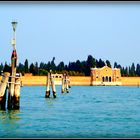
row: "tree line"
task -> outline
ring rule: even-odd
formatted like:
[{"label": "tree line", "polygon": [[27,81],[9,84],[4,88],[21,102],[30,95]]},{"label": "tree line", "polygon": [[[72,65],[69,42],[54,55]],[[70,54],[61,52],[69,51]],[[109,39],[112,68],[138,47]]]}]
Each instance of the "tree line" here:
[{"label": "tree line", "polygon": [[[43,62],[39,63],[37,62],[29,64],[28,59],[25,59],[25,60],[24,64],[20,63],[18,64],[17,68],[17,72],[21,72],[23,76],[26,73],[32,73],[33,75],[46,76],[47,74],[50,70],[51,69],[53,73],[61,73],[65,72],[71,76],[90,76],[90,68],[95,68],[93,67],[100,68],[106,65],[111,68],[120,68],[122,77],[123,76],[127,76],[131,77],[136,76],[140,76],[140,64],[135,65],[133,62],[130,66],[123,67],[119,64],[116,63],[118,62],[114,62],[114,66],[111,66],[111,64],[109,60],[104,61],[100,58],[99,60],[95,59],[92,55],[88,55],[87,59],[82,61],[78,60],[77,60],[74,62],[69,62],[69,64],[64,64],[64,63],[62,60],[57,66],[55,63],[55,57],[53,57],[51,61],[49,61],[46,63]],[[5,61],[5,64],[1,63],[0,67],[0,71],[4,71],[2,70],[8,65]]]}]

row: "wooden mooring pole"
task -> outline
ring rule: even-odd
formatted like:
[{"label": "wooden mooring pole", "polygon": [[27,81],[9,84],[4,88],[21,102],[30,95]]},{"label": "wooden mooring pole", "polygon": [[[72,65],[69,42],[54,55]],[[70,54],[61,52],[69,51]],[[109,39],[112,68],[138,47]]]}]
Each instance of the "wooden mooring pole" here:
[{"label": "wooden mooring pole", "polygon": [[20,74],[16,74],[15,81],[14,94],[14,100],[13,109],[19,109],[20,107],[20,94],[21,80],[21,75]]},{"label": "wooden mooring pole", "polygon": [[17,59],[16,44],[16,38],[15,33],[17,22],[12,22],[13,29],[14,33],[14,37],[12,41],[13,49],[12,55],[11,58],[11,74],[9,78],[9,82],[7,83],[9,83],[8,102],[7,108],[10,110],[13,109],[19,109],[20,107],[20,85],[21,87],[20,75],[16,73]]},{"label": "wooden mooring pole", "polygon": [[69,93],[69,89],[71,86],[70,85],[70,81],[68,76],[65,72],[62,77],[62,86],[61,91],[62,93],[66,92]]},{"label": "wooden mooring pole", "polygon": [[9,83],[8,98],[8,107],[6,107],[10,110],[13,109],[14,103],[14,96],[15,82],[16,72],[17,58],[16,50],[14,49],[12,53],[11,60],[11,74],[9,78]]},{"label": "wooden mooring pole", "polygon": [[16,50],[13,50],[11,58],[11,75],[9,76],[9,80],[8,85],[9,83],[8,94],[8,104],[7,106],[9,107],[7,107],[9,110],[14,109],[19,109],[20,104],[19,106],[19,104],[20,100],[19,102],[20,96],[20,85],[21,87],[20,75],[16,73],[17,59],[17,55]]},{"label": "wooden mooring pole", "polygon": [[47,78],[46,89],[47,87],[45,97],[48,98],[50,97],[50,73],[48,72]]},{"label": "wooden mooring pole", "polygon": [[49,73],[48,71],[47,82],[46,87],[47,85],[46,93],[45,97],[48,98],[50,97],[50,85],[52,87],[53,97],[56,98],[56,91],[55,84],[55,80],[51,72],[51,69]]},{"label": "wooden mooring pole", "polygon": [[2,74],[2,79],[0,85],[0,110],[5,110],[6,109],[5,105],[6,107],[6,99],[7,85],[10,74],[9,72],[4,72],[3,76]]}]

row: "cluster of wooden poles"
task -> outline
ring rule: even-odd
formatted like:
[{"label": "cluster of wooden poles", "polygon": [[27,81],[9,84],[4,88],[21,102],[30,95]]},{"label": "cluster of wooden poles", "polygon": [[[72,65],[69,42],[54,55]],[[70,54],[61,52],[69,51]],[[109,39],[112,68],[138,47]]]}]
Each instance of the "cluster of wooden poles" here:
[{"label": "cluster of wooden poles", "polygon": [[19,109],[20,107],[20,95],[21,79],[21,75],[18,73],[16,73],[17,57],[16,50],[13,50],[11,58],[11,67],[7,65],[7,67],[5,67],[4,72],[2,74],[2,79],[0,85],[0,109],[2,110],[6,110],[6,102],[7,92],[8,90],[8,95],[7,108],[8,110]]},{"label": "cluster of wooden poles", "polygon": [[[21,74],[17,73],[16,72],[17,59],[17,55],[16,50],[13,50],[11,58],[11,66],[9,66],[5,67],[3,72],[2,75],[2,79],[0,85],[0,110],[6,110],[6,101],[7,101],[7,108],[8,110],[19,109],[20,107],[20,88],[22,85],[21,78]],[[54,74],[53,76],[51,69],[49,73],[48,71],[46,86],[46,92],[45,97],[48,98],[50,97],[50,86],[52,89],[54,99],[55,97],[56,99],[56,94],[55,79]],[[71,87],[70,85],[70,81],[69,77],[65,72],[62,76],[62,81],[61,92],[64,93],[69,93],[69,88]],[[8,101],[6,99],[7,95],[7,91],[8,93]]]},{"label": "cluster of wooden poles", "polygon": [[[53,97],[56,98],[56,94],[55,81],[55,77],[53,75],[51,69],[50,72],[48,72],[47,78],[46,91],[45,97],[48,98],[50,97],[50,86],[52,89]],[[71,86],[70,85],[70,81],[69,77],[65,72],[62,76],[62,81],[61,92],[64,93],[66,92],[69,93],[69,89]]]},{"label": "cluster of wooden poles", "polygon": [[[20,107],[20,88],[22,85],[21,78],[21,74],[17,73],[16,72],[17,60],[17,56],[16,49],[14,49],[12,53],[11,60],[11,66],[9,66],[5,67],[3,72],[2,75],[2,79],[0,85],[0,110],[6,110],[6,98],[7,92],[8,90],[8,95],[7,108],[8,110],[19,109]],[[53,97],[56,98],[56,92],[54,74],[53,76],[51,69],[49,73],[48,71],[46,87],[46,92],[45,97],[48,98],[50,97],[50,87],[52,87]],[[65,92],[69,93],[70,83],[69,77],[65,72],[62,76],[62,85],[61,92],[63,93]]]},{"label": "cluster of wooden poles", "polygon": [[[7,108],[8,110],[19,109],[20,107],[20,88],[22,85],[21,78],[21,74],[17,73],[16,71],[17,61],[16,44],[16,38],[15,33],[17,22],[13,21],[15,22],[12,22],[13,29],[14,33],[14,36],[12,41],[13,49],[11,59],[11,66],[6,65],[3,71],[2,75],[2,79],[0,85],[0,110],[6,110],[6,103],[7,93],[8,91],[8,95]],[[56,90],[55,85],[54,78],[50,70],[47,77],[47,88],[45,96],[47,98],[51,97],[50,96],[50,86],[52,87],[53,95],[54,98],[56,98]],[[64,72],[62,79],[62,93],[67,92],[68,94],[70,86],[70,82],[67,74],[65,73]]]}]

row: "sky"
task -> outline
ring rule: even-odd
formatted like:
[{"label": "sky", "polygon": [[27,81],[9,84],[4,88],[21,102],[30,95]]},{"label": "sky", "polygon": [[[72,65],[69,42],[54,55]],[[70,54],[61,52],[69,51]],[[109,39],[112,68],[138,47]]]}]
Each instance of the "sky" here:
[{"label": "sky", "polygon": [[18,22],[16,30],[16,46],[18,57],[18,62],[24,64],[26,58],[28,60],[29,64],[37,62],[39,63],[42,62],[46,63],[52,60],[54,56],[56,65],[62,61],[66,64],[72,62],[87,60],[88,55],[91,55],[95,58],[99,60],[100,58],[104,61],[109,60],[114,67],[114,62],[116,62],[122,66],[129,66],[133,63],[137,64],[138,62],[140,65],[140,2],[96,2],[93,1],[89,2],[66,2],[68,1],[63,2],[59,1],[60,2],[49,2],[45,1],[39,2],[31,1],[33,2],[4,2],[0,2],[0,53],[0,63],[11,63],[11,54],[13,49],[11,43],[13,36],[13,31],[11,22],[16,21]]}]

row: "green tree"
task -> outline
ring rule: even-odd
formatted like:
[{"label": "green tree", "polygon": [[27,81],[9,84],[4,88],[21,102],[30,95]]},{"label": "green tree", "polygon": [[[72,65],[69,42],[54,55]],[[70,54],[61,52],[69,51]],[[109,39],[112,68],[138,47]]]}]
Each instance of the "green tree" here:
[{"label": "green tree", "polygon": [[39,75],[39,73],[38,62],[35,62],[35,75]]},{"label": "green tree", "polygon": [[11,73],[12,71],[11,66],[9,64],[8,66],[6,62],[4,66],[3,72],[7,72]]},{"label": "green tree", "polygon": [[29,72],[28,60],[26,58],[24,65],[24,67],[25,71],[24,69],[25,73],[27,73]]},{"label": "green tree", "polygon": [[45,67],[44,68],[45,64],[42,62],[41,62],[39,67],[40,69],[44,69]]},{"label": "green tree", "polygon": [[51,66],[51,70],[54,71],[56,70],[56,66],[54,61],[55,59],[55,58],[54,56],[50,64]]},{"label": "green tree", "polygon": [[135,76],[135,66],[133,62],[130,69],[130,76]]},{"label": "green tree", "polygon": [[76,66],[76,71],[81,72],[81,64],[80,60],[77,60],[75,64]]},{"label": "green tree", "polygon": [[46,76],[48,72],[44,69],[39,69],[38,75],[43,76],[45,75]]},{"label": "green tree", "polygon": [[83,74],[86,75],[86,61],[82,61],[81,64],[81,72],[85,73]]},{"label": "green tree", "polygon": [[68,69],[71,71],[75,71],[76,70],[76,66],[75,62],[69,62]]},{"label": "green tree", "polygon": [[105,62],[101,59],[100,58],[98,62],[97,60],[98,66],[99,68],[103,68],[101,67],[105,66]]},{"label": "green tree", "polygon": [[64,69],[64,62],[62,61],[58,64],[57,69],[59,71],[63,71]]},{"label": "green tree", "polygon": [[125,69],[125,76],[129,76],[129,71],[127,66]]},{"label": "green tree", "polygon": [[30,74],[31,72],[34,76],[36,74],[35,67],[33,63],[32,62],[29,68]]},{"label": "green tree", "polygon": [[45,66],[45,69],[48,71],[50,71],[51,68],[52,70],[51,63],[49,60],[48,62]]},{"label": "green tree", "polygon": [[18,63],[20,64],[17,66],[17,71],[21,73],[22,73],[23,76],[25,72],[25,68],[23,64],[22,63]]},{"label": "green tree", "polygon": [[117,68],[117,62],[114,62],[114,68]]},{"label": "green tree", "polygon": [[90,71],[91,68],[96,66],[96,63],[95,58],[92,57],[92,55],[88,55],[86,63],[86,73],[84,73],[88,76],[90,75],[91,69]]},{"label": "green tree", "polygon": [[106,60],[106,62],[107,66],[111,68],[111,64],[109,60]]},{"label": "green tree", "polygon": [[136,75],[139,76],[140,76],[140,64],[137,64],[136,69]]}]

